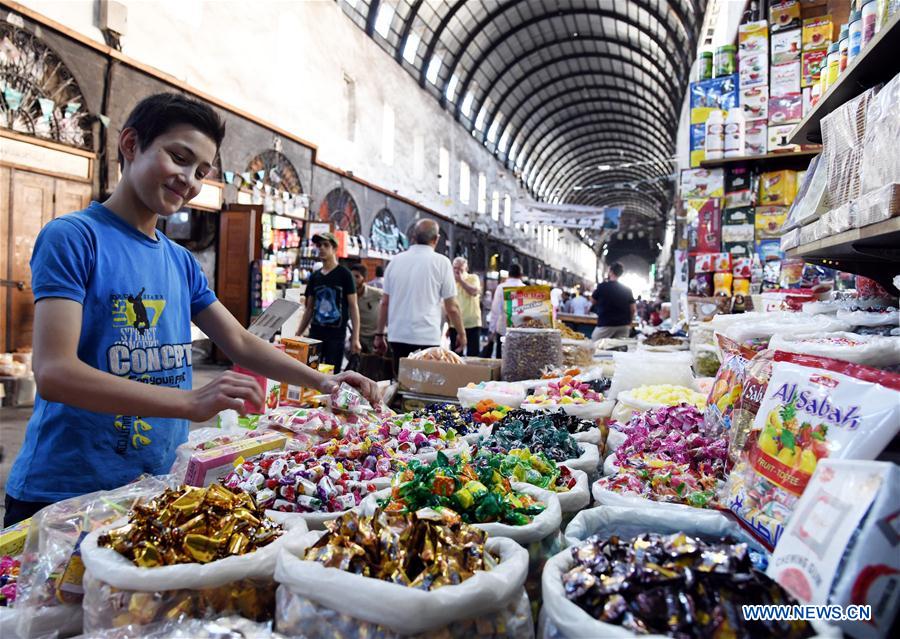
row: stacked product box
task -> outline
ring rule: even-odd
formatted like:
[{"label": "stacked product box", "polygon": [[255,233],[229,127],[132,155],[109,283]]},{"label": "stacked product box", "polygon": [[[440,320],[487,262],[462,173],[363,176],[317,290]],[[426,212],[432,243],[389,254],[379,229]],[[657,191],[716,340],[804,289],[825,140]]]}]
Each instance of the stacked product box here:
[{"label": "stacked product box", "polygon": [[692,276],[689,283],[689,292],[694,295],[707,297],[713,294],[713,261],[710,255],[720,253],[722,242],[722,206],[725,194],[724,169],[700,169],[682,170],[680,191],[685,215],[685,227],[687,234],[687,247],[690,257]]},{"label": "stacked product box", "polygon": [[748,156],[766,154],[768,141],[767,132],[769,101],[769,38],[768,23],[763,20],[744,24],[739,27],[738,43],[740,104],[745,115],[745,138],[746,152]]},{"label": "stacked product box", "polygon": [[801,89],[801,48],[802,42],[799,2],[791,1],[770,5],[771,59],[769,90],[767,152],[796,150],[794,146],[786,143],[795,125],[803,118],[803,99]]},{"label": "stacked product box", "polygon": [[832,44],[833,28],[833,22],[830,14],[818,17],[803,20],[801,39],[801,87],[803,92],[804,116],[809,111],[819,98],[818,89],[820,74],[826,63],[828,48]]},{"label": "stacked product box", "polygon": [[692,168],[698,167],[705,158],[705,128],[708,117],[715,110],[720,110],[726,112],[739,104],[738,86],[738,74],[734,74],[691,83],[690,86],[690,115],[691,119],[690,136],[690,159]]}]

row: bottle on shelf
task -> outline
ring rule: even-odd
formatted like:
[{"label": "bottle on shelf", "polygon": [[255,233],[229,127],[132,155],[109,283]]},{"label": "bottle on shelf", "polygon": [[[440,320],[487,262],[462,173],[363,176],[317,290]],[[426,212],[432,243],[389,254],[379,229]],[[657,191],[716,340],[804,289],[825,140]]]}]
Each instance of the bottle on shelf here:
[{"label": "bottle on shelf", "polygon": [[724,125],[724,157],[729,158],[740,157],[745,155],[745,131],[746,125],[742,106],[730,108]]},{"label": "bottle on shelf", "polygon": [[855,10],[851,12],[848,28],[849,43],[848,50],[848,64],[853,62],[859,54],[861,50],[862,38],[862,18],[860,10]]},{"label": "bottle on shelf", "polygon": [[840,34],[838,43],[839,47],[839,73],[843,73],[847,66],[849,61],[849,47],[850,43],[849,38],[849,24],[843,24],[840,28]]}]

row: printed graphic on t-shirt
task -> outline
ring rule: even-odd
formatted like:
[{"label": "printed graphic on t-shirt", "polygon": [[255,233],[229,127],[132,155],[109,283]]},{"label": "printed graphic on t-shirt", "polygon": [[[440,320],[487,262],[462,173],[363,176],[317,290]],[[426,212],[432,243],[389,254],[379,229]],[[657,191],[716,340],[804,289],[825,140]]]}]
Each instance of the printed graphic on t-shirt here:
[{"label": "printed graphic on t-shirt", "polygon": [[340,326],[342,317],[340,300],[342,293],[340,288],[325,286],[321,286],[316,288],[314,292],[315,298],[315,307],[314,324],[322,326]]},{"label": "printed graphic on t-shirt", "polygon": [[[115,375],[148,384],[171,387],[177,387],[187,380],[188,369],[192,366],[191,353],[191,344],[159,343],[159,324],[166,307],[164,295],[149,293],[142,287],[139,291],[115,293],[110,296],[112,325],[118,332],[116,341],[107,347],[107,364],[109,372]],[[153,441],[148,434],[154,427],[141,416],[117,415],[113,424],[116,430],[116,452],[121,455],[130,447],[136,449],[150,445]]]}]

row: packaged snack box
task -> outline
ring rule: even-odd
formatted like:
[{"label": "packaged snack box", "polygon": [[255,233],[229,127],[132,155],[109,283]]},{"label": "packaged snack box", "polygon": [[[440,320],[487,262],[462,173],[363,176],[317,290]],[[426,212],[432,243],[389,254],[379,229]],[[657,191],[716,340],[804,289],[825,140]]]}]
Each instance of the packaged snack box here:
[{"label": "packaged snack box", "polygon": [[768,42],[769,34],[768,23],[765,19],[760,21],[753,22],[740,25],[738,36],[739,55],[742,65],[746,56],[764,54],[768,54]]},{"label": "packaged snack box", "polygon": [[771,40],[771,59],[772,65],[779,65],[799,61],[801,52],[801,29],[791,29],[793,30],[781,31],[773,34]]},{"label": "packaged snack box", "polygon": [[812,87],[820,78],[820,73],[827,57],[827,50],[816,50],[814,51],[803,51],[801,58],[801,87]]},{"label": "packaged snack box", "polygon": [[768,116],[768,87],[764,85],[747,87],[742,85],[740,92],[740,100],[746,121],[761,120],[766,120]]},{"label": "packaged snack box", "polygon": [[797,172],[790,170],[783,170],[763,173],[760,178],[758,203],[762,206],[790,206],[797,192]]},{"label": "packaged snack box", "polygon": [[795,0],[786,1],[771,5],[769,9],[769,21],[772,33],[796,28],[801,26],[801,11],[799,2]]},{"label": "packaged snack box", "polygon": [[803,20],[802,31],[802,51],[823,50],[826,52],[832,41],[833,29],[833,23],[831,14]]}]

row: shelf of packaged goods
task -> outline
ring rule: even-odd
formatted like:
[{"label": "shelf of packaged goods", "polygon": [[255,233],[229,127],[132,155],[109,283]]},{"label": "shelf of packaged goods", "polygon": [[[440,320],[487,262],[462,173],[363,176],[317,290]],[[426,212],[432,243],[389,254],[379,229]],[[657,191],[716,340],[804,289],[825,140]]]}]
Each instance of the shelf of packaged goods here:
[{"label": "shelf of packaged goods", "polygon": [[876,281],[890,291],[895,290],[892,283],[893,278],[900,273],[900,217],[894,217],[878,223],[859,228],[852,229],[785,251],[788,257],[801,257],[809,262],[868,277]]},{"label": "shelf of packaged goods", "polygon": [[900,26],[900,13],[894,15],[859,55],[845,70],[839,77],[835,84],[829,88],[812,109],[794,129],[789,142],[796,144],[822,143],[820,124],[822,119],[849,100],[859,95],[869,88],[888,81],[900,72]]},{"label": "shelf of packaged goods", "polygon": [[727,167],[739,164],[753,164],[757,166],[789,168],[805,168],[814,157],[820,153],[822,149],[789,152],[763,154],[765,155],[735,157],[712,160],[706,160],[700,163],[701,168],[714,168]]}]

